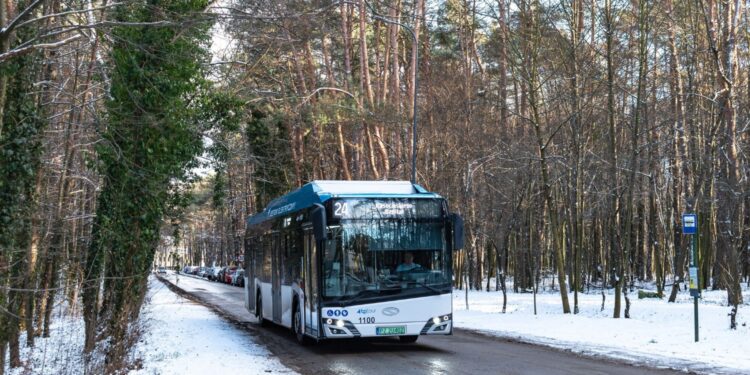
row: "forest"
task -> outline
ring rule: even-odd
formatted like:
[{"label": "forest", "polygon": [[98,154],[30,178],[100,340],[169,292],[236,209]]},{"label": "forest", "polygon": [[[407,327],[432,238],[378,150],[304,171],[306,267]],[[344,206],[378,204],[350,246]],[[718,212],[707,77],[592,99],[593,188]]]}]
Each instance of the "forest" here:
[{"label": "forest", "polygon": [[[74,317],[85,324],[84,357],[91,372],[115,372],[126,364],[152,266],[221,265],[235,261],[242,251],[245,221],[274,198],[312,180],[411,180],[442,195],[466,221],[466,247],[453,258],[455,288],[522,293],[552,288],[560,294],[560,313],[578,313],[578,294],[614,290],[613,318],[627,317],[633,292],[646,284],[671,303],[685,286],[689,262],[699,267],[699,289],[726,290],[728,325],[734,327],[744,283],[750,284],[750,3],[736,0],[131,0],[0,0],[0,363],[21,366],[20,348],[48,335],[55,317]],[[698,214],[697,257],[690,258],[690,237],[682,235],[682,214]]]}]

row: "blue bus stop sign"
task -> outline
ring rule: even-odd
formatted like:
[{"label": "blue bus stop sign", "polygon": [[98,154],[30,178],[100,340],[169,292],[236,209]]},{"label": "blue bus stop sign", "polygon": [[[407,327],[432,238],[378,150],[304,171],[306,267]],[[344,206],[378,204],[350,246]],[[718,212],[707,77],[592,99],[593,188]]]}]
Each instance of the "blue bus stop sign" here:
[{"label": "blue bus stop sign", "polygon": [[688,235],[693,235],[697,233],[697,214],[683,214],[682,219],[683,234]]},{"label": "blue bus stop sign", "polygon": [[[690,256],[689,279],[690,294],[694,297],[694,320],[695,342],[699,341],[698,305],[698,299],[700,298],[699,275],[699,270],[696,265],[697,257],[696,253],[697,249],[695,244],[696,240],[696,236],[693,236],[690,241]],[[697,214],[686,214],[688,213],[682,215],[682,220],[683,234],[688,235],[697,235]]]}]

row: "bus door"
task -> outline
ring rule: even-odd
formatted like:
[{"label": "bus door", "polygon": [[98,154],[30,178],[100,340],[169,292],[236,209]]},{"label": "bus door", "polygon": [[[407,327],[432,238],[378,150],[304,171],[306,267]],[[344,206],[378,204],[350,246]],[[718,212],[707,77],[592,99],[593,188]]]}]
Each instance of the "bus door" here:
[{"label": "bus door", "polygon": [[273,234],[272,268],[272,307],[273,321],[280,323],[282,318],[281,315],[282,311],[281,290],[281,274],[283,266],[281,260],[283,248],[283,238],[278,232]]},{"label": "bus door", "polygon": [[257,238],[251,238],[246,235],[244,248],[245,272],[244,288],[245,306],[247,310],[254,312],[256,307],[255,306],[256,301],[254,279],[255,281],[255,254],[257,243],[258,243]]},{"label": "bus door", "polygon": [[305,323],[305,331],[310,335],[318,337],[318,323],[319,319],[318,314],[318,256],[312,229],[309,228],[304,230],[304,278],[306,288],[305,293],[305,315],[304,319]]}]

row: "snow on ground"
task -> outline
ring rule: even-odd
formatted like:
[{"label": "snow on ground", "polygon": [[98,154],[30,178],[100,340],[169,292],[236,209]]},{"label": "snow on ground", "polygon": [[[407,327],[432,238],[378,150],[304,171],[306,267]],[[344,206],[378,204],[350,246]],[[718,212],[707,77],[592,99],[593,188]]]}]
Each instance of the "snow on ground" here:
[{"label": "snow on ground", "polygon": [[174,293],[161,283],[152,278],[149,290],[149,302],[145,309],[143,316],[147,320],[148,332],[136,348],[137,357],[143,358],[143,368],[137,371],[133,371],[130,375],[161,374],[235,373],[250,374],[295,373],[283,365],[265,349],[253,341],[252,337],[220,318],[206,307],[196,304]]},{"label": "snow on ground", "polygon": [[[681,291],[676,304],[656,299],[637,299],[637,293],[631,293],[631,319],[611,319],[614,299],[611,290],[606,296],[605,309],[601,312],[601,294],[579,294],[580,314],[562,314],[559,294],[551,292],[537,294],[537,314],[534,315],[532,293],[508,293],[507,313],[501,314],[502,293],[473,291],[469,293],[469,310],[465,306],[463,290],[455,290],[454,295],[454,319],[456,327],[526,342],[554,347],[579,353],[620,359],[656,367],[667,367],[703,373],[750,373],[750,307],[747,303],[739,309],[737,330],[729,330],[725,291],[704,291],[699,307],[700,342],[694,342],[692,297]],[[159,374],[216,373],[224,372],[249,374],[292,373],[247,333],[223,320],[210,310],[175,294],[158,281],[151,279],[148,299],[143,313],[145,332],[133,355],[142,360],[142,368],[130,374],[135,375]],[[69,317],[63,306],[56,308],[51,338],[38,338],[33,352],[22,346],[24,361],[31,356],[25,367],[6,372],[11,375],[32,374],[83,374],[81,355],[83,343],[83,319]],[[744,301],[750,301],[750,290],[744,290]],[[571,308],[574,297],[570,294]]]},{"label": "snow on ground", "polygon": [[[282,373],[289,374],[295,373],[283,365],[247,333],[225,321],[209,309],[177,295],[153,278],[149,282],[149,290],[141,321],[144,333],[131,356],[132,360],[138,360],[142,366],[139,370],[131,371],[130,375],[221,373],[256,374]],[[59,306],[55,312],[50,338],[37,338],[34,350],[22,346],[22,357],[26,366],[12,370],[8,370],[8,361],[3,365],[9,375],[37,374],[42,375],[76,375],[85,373],[82,355],[84,336],[84,324],[80,317],[71,317],[63,306]],[[25,344],[25,335],[21,335],[21,342]]]},{"label": "snow on ground", "polygon": [[[694,342],[693,300],[686,291],[679,294],[677,303],[669,303],[664,299],[637,299],[637,293],[631,293],[631,319],[613,319],[614,295],[607,294],[604,311],[601,311],[602,294],[579,294],[580,314],[563,314],[559,293],[550,292],[537,295],[537,316],[533,309],[533,293],[508,293],[507,313],[502,314],[502,292],[469,292],[469,310],[465,304],[465,291],[455,290],[454,295],[454,316],[456,327],[480,331],[492,335],[569,350],[590,355],[604,356],[661,367],[667,367],[707,373],[750,373],[750,307],[746,304],[738,310],[738,330],[729,330],[729,309],[726,305],[726,291],[705,291],[699,304],[700,342]],[[750,301],[750,291],[745,291],[743,300]],[[573,305],[573,295],[569,294],[571,309]]]},{"label": "snow on ground", "polygon": [[81,354],[83,349],[84,333],[84,325],[82,320],[63,315],[64,308],[58,307],[54,313],[54,318],[50,327],[51,333],[51,338],[37,338],[33,350],[25,346],[26,338],[25,332],[21,336],[21,357],[24,362],[22,367],[10,370],[6,351],[5,373],[11,375],[32,374],[47,375],[71,375],[84,373],[84,363]]}]

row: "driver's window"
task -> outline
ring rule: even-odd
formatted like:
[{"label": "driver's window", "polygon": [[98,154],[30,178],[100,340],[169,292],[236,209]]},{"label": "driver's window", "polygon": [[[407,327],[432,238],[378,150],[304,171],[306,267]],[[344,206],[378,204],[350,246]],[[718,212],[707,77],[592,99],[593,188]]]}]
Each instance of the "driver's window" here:
[{"label": "driver's window", "polygon": [[350,276],[358,280],[364,280],[369,278],[366,265],[369,263],[366,258],[370,255],[368,249],[369,243],[368,236],[361,234],[357,234],[348,238],[345,247],[345,257],[344,261],[346,265],[346,269]]}]

